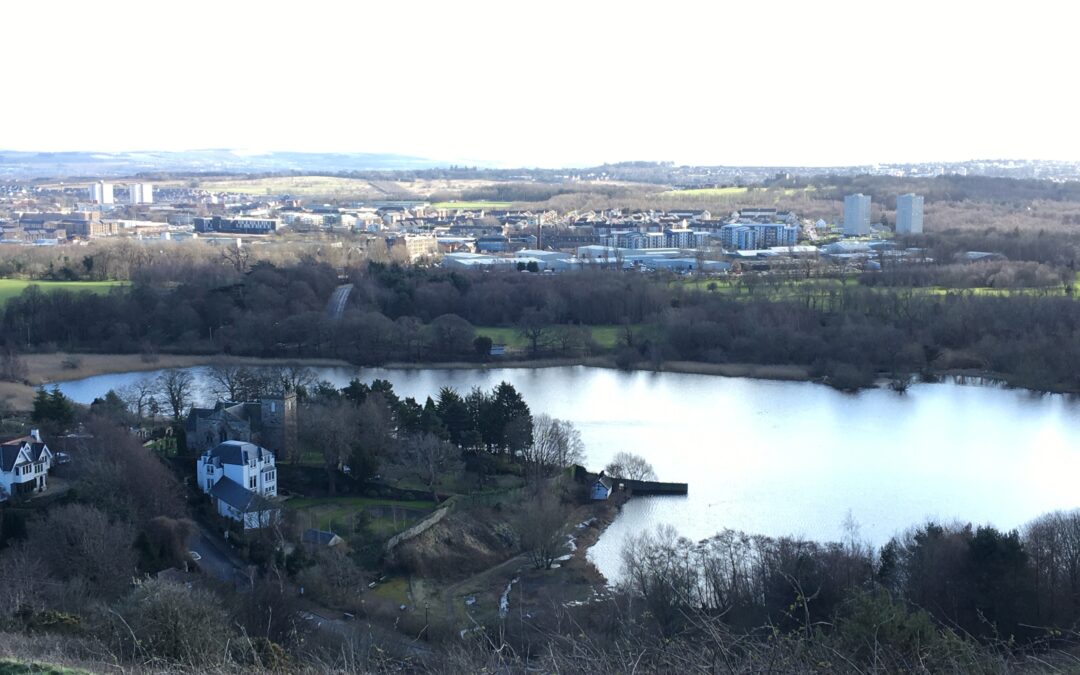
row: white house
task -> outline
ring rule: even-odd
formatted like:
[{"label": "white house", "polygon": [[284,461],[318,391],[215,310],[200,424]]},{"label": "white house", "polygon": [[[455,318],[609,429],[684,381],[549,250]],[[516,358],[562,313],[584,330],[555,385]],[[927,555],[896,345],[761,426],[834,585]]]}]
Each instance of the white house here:
[{"label": "white house", "polygon": [[52,464],[53,454],[42,440],[38,429],[32,429],[28,435],[0,442],[0,488],[2,492],[0,499],[5,500],[13,495],[21,496],[44,491],[47,487],[47,476]]},{"label": "white house", "polygon": [[220,515],[242,522],[245,529],[253,529],[273,524],[281,510],[270,500],[277,496],[276,466],[274,454],[267,449],[248,442],[236,441],[226,441],[204,452],[197,461],[197,480],[201,489],[210,496]]}]

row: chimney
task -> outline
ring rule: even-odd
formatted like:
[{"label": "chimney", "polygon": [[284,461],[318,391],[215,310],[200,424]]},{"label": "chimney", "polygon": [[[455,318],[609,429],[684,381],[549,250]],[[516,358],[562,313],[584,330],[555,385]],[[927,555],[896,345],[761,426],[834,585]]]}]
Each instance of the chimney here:
[{"label": "chimney", "polygon": [[42,442],[39,429],[35,428],[30,430],[29,435],[37,442]]}]

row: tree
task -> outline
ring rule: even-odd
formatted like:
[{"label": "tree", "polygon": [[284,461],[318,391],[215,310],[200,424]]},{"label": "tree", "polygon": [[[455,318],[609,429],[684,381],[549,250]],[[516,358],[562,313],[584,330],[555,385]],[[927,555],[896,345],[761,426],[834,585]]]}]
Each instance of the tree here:
[{"label": "tree", "polygon": [[518,333],[528,342],[530,356],[535,357],[543,350],[548,347],[552,336],[552,319],[547,312],[533,308],[528,308],[523,311],[518,326]]},{"label": "tree", "polygon": [[529,503],[524,504],[517,520],[517,531],[523,548],[526,552],[532,565],[537,569],[549,569],[559,555],[563,542],[561,532],[567,517],[566,511],[551,497],[545,498],[541,495]]},{"label": "tree", "polygon": [[125,401],[131,411],[135,413],[139,421],[143,420],[144,412],[149,412],[150,404],[158,390],[158,384],[153,378],[144,377],[117,390],[117,394]]},{"label": "tree", "polygon": [[399,461],[404,465],[410,467],[429,489],[435,502],[438,502],[437,487],[447,475],[460,469],[460,450],[454,445],[431,433],[410,434],[403,442],[399,454]]},{"label": "tree", "polygon": [[207,371],[211,391],[220,399],[232,402],[247,400],[246,395],[249,389],[253,375],[247,367],[223,363],[218,363],[210,366]]},{"label": "tree", "polygon": [[43,386],[39,388],[34,398],[31,419],[35,423],[47,427],[50,432],[57,433],[68,429],[75,420],[75,404],[61,392],[58,386],[54,386],[50,392],[46,392]]},{"label": "tree", "polygon": [[553,418],[546,414],[540,414],[532,419],[532,441],[521,452],[520,456],[525,466],[526,478],[530,480],[538,480],[548,475],[553,471],[584,461],[584,445],[578,431],[571,422]]},{"label": "tree", "polygon": [[194,377],[187,370],[171,369],[162,373],[157,379],[158,389],[161,396],[168,404],[175,422],[179,421],[189,407],[194,389]]},{"label": "tree", "polygon": [[473,341],[475,337],[475,331],[470,323],[456,314],[443,314],[432,321],[429,327],[430,335],[430,346],[435,353],[442,356],[452,356],[465,353],[473,349]]},{"label": "tree", "polygon": [[482,358],[490,356],[493,341],[491,337],[483,335],[478,335],[473,341],[473,345],[475,353]]},{"label": "tree", "polygon": [[609,476],[628,480],[651,481],[657,480],[657,476],[651,464],[639,455],[624,451],[617,452],[604,470]]},{"label": "tree", "polygon": [[355,405],[347,399],[305,404],[301,417],[299,437],[302,445],[308,452],[317,453],[322,457],[327,476],[328,489],[331,494],[335,494],[337,474],[352,453],[359,426],[359,414]]},{"label": "tree", "polygon": [[26,365],[13,341],[6,341],[0,351],[0,380],[15,382],[22,382],[26,379],[28,370]]},{"label": "tree", "polygon": [[139,583],[118,605],[113,616],[117,617],[112,629],[115,640],[121,644],[126,652],[141,658],[165,659],[198,670],[221,662],[222,654],[227,652],[232,633],[227,614],[219,597],[210,591],[198,587],[190,589],[181,584],[152,579]]},{"label": "tree", "polygon": [[133,549],[134,531],[129,523],[118,520],[111,522],[103,511],[84,504],[65,504],[49,510],[45,518],[31,523],[26,544],[46,561],[51,572],[58,578],[65,580],[80,579],[102,596],[116,595],[129,585],[136,570],[136,557]]}]

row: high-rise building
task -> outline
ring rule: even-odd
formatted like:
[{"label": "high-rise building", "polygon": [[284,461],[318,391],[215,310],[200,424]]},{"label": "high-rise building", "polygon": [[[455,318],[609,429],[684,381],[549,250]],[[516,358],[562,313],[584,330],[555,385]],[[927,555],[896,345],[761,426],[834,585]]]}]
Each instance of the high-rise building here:
[{"label": "high-rise building", "polygon": [[114,204],[113,191],[113,185],[102,181],[90,185],[89,192],[89,196],[90,200],[101,205],[110,204]]},{"label": "high-rise building", "polygon": [[844,197],[844,211],[843,234],[847,236],[862,236],[870,234],[871,197],[860,193]]},{"label": "high-rise building", "polygon": [[133,183],[128,185],[129,193],[129,203],[134,205],[137,204],[149,204],[153,203],[153,185],[150,183]]},{"label": "high-rise building", "polygon": [[910,193],[897,197],[896,220],[896,234],[919,234],[923,232],[923,206],[924,200],[923,196]]}]

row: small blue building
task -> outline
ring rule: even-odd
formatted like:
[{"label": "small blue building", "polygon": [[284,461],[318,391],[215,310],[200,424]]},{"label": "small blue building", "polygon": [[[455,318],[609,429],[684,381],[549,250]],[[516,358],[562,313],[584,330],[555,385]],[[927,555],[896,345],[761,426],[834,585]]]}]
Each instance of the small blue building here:
[{"label": "small blue building", "polygon": [[607,500],[611,495],[613,483],[611,478],[604,476],[602,472],[594,482],[591,487],[591,499],[594,501],[600,501]]}]

